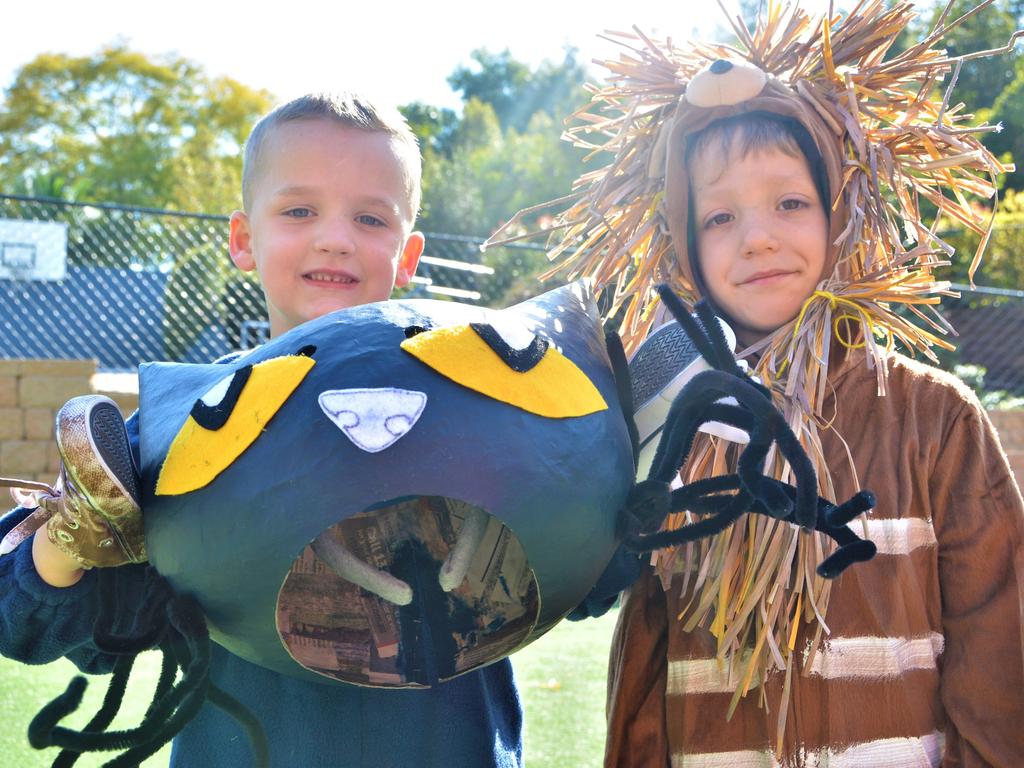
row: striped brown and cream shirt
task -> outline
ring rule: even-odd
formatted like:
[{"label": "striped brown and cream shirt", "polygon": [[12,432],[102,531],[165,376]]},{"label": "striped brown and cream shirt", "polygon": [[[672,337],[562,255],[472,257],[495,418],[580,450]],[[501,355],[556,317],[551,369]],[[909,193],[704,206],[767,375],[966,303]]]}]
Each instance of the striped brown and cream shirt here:
[{"label": "striped brown and cream shirt", "polygon": [[[930,766],[1024,766],[1024,505],[995,432],[974,395],[953,377],[898,355],[891,357],[887,396],[877,397],[875,372],[851,363],[832,375],[839,405],[835,426],[848,443],[863,486],[875,492],[878,502],[867,523],[868,536],[879,546],[875,560],[849,568],[834,585],[826,619],[829,630],[809,667],[796,663],[781,755],[774,751],[784,672],[771,672],[764,682],[768,708],[759,706],[759,690],[745,696],[730,721],[725,718],[735,684],[715,664],[715,641],[704,629],[685,634],[677,618],[687,601],[675,588],[665,593],[654,573],[645,573],[624,600],[610,658],[606,767],[769,768],[783,766],[916,768]],[[849,498],[858,488],[838,470],[849,463],[841,442],[825,430],[822,438],[839,498]],[[809,643],[814,625],[802,625],[797,649]]]}]

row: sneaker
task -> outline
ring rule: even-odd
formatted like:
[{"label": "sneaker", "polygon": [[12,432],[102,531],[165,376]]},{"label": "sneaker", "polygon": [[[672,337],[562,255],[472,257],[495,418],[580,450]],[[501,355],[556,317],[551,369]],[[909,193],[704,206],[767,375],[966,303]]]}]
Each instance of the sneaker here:
[{"label": "sneaker", "polygon": [[[671,320],[650,333],[637,350],[628,364],[632,386],[635,422],[638,430],[640,451],[637,476],[644,479],[648,474],[666,418],[674,398],[692,378],[702,371],[711,370],[711,366],[700,354],[691,338],[675,320]],[[749,441],[749,435],[742,430],[719,422],[708,422],[699,427],[701,431],[743,444]],[[736,340],[732,328],[718,319],[731,350],[735,349]],[[726,398],[721,401],[736,404],[734,399]]]},{"label": "sneaker", "polygon": [[62,467],[56,488],[60,495],[51,501],[55,513],[47,523],[48,537],[58,548],[88,566],[111,566],[147,560],[140,504],[140,480],[123,419],[117,405],[107,397],[95,395],[73,398],[61,408],[56,417],[56,439]]}]

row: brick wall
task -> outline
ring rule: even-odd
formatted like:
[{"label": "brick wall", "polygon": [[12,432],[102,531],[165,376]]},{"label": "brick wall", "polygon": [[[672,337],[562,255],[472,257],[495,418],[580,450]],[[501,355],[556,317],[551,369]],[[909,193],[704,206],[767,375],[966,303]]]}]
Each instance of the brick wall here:
[{"label": "brick wall", "polygon": [[[59,460],[53,438],[55,412],[71,397],[94,392],[93,379],[97,364],[95,360],[0,360],[0,476],[52,483],[59,469]],[[137,395],[105,392],[116,401],[124,412],[129,413],[137,406]],[[7,509],[0,500],[0,511]]]},{"label": "brick wall", "polygon": [[[57,409],[72,397],[94,391],[96,361],[92,360],[0,360],[0,476],[51,482],[60,466],[52,438],[54,418]],[[1024,483],[1024,410],[989,412],[997,430],[1019,483]],[[105,390],[99,378],[100,391],[115,400],[126,415],[136,409],[138,399],[136,393]]]}]

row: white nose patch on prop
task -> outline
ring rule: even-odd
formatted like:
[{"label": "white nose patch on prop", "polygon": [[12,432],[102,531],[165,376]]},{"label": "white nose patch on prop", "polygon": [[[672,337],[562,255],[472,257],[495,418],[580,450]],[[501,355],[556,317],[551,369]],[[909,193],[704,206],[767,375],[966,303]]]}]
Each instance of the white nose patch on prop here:
[{"label": "white nose patch on prop", "polygon": [[394,388],[329,390],[320,394],[318,401],[323,411],[357,447],[367,452],[375,453],[386,449],[406,434],[415,424],[425,408],[427,397],[425,393]]}]

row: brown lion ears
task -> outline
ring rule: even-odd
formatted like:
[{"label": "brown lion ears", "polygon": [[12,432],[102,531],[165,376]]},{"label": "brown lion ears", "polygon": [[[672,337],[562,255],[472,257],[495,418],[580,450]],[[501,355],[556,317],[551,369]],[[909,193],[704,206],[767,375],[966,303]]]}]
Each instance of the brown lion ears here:
[{"label": "brown lion ears", "polygon": [[696,74],[687,87],[684,97],[686,102],[696,107],[706,108],[735,105],[749,100],[761,94],[767,81],[767,74],[753,63],[739,59],[718,59]]}]

